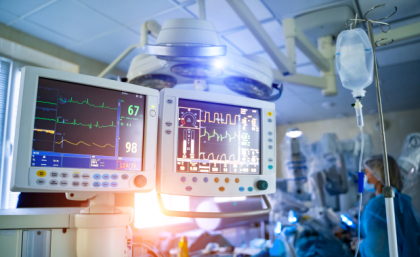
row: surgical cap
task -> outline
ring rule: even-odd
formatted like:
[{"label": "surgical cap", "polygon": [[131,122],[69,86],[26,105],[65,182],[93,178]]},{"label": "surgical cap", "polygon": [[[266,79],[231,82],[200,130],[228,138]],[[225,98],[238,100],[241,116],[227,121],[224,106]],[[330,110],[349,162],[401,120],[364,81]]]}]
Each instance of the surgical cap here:
[{"label": "surgical cap", "polygon": [[[385,186],[385,175],[384,166],[383,155],[375,155],[364,160],[364,167],[368,169],[372,175],[380,181]],[[396,161],[393,157],[388,155],[388,161],[390,181],[391,186],[395,188],[400,192],[402,190],[403,186],[400,170]]]}]

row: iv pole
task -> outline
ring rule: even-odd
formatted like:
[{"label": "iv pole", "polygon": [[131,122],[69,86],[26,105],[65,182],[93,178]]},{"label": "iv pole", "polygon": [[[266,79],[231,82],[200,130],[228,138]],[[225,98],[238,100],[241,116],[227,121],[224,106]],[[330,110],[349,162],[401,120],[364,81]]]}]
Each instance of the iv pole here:
[{"label": "iv pole", "polygon": [[[394,15],[397,11],[397,7],[395,7],[395,11],[391,15],[377,20],[373,20],[367,19],[367,15],[372,11],[377,8],[382,7],[388,4],[383,4],[374,7],[364,14],[364,19],[349,19],[355,21],[355,23],[359,21],[367,23],[367,27],[368,35],[372,48],[374,59],[374,73],[376,89],[379,118],[380,124],[383,154],[384,158],[385,178],[385,186],[383,189],[383,194],[385,199],[387,223],[388,240],[389,248],[389,252],[391,257],[398,257],[398,249],[396,232],[396,228],[394,206],[394,199],[395,195],[394,190],[390,183],[387,149],[386,144],[385,130],[384,126],[382,105],[380,91],[379,78],[376,57],[376,47],[387,45],[392,43],[393,41],[383,44],[378,44],[378,42],[386,40],[386,38],[375,42],[373,30],[372,23],[378,23],[379,26],[383,33],[388,33],[390,30],[390,25],[386,23],[380,21],[388,18]],[[388,26],[388,30],[384,31],[380,25],[384,25]]]}]

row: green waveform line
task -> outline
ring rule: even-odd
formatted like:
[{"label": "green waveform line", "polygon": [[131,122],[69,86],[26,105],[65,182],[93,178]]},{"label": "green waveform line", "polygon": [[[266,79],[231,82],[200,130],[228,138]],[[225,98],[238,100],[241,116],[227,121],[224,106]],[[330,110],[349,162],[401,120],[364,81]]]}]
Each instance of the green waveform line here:
[{"label": "green waveform line", "polygon": [[86,104],[93,107],[98,108],[106,108],[112,110],[118,110],[118,108],[112,108],[108,106],[105,106],[104,103],[104,101],[101,106],[97,106],[93,104],[90,104],[86,98],[86,100],[82,102],[74,101],[72,100],[72,96],[70,100],[69,100],[61,98],[59,98],[59,101],[66,103],[73,103],[83,105],[81,104]]},{"label": "green waveform line", "polygon": [[98,124],[98,120],[94,126],[91,122],[90,124],[77,123],[75,118],[73,122],[71,122],[59,121],[59,118],[55,119],[44,118],[40,117],[35,117],[35,119],[51,121],[54,121],[61,124],[76,125],[81,126],[85,126],[90,128],[88,129],[92,129],[92,127],[101,128],[111,127],[115,127],[117,126],[113,124],[113,120],[112,123],[110,125],[106,125],[102,126]]},{"label": "green waveform line", "polygon": [[54,105],[56,105],[58,104],[50,102],[42,101],[37,101],[37,103],[42,103]]},{"label": "green waveform line", "polygon": [[231,142],[231,140],[237,138],[236,130],[233,138],[226,130],[226,133],[224,137],[222,134],[218,134],[215,130],[214,128],[213,135],[211,135],[205,130],[205,131],[203,135],[200,135],[200,137],[204,137],[207,133],[208,138],[208,142],[211,138],[216,137],[217,139],[217,141],[223,141],[224,138],[229,138],[229,142]]}]

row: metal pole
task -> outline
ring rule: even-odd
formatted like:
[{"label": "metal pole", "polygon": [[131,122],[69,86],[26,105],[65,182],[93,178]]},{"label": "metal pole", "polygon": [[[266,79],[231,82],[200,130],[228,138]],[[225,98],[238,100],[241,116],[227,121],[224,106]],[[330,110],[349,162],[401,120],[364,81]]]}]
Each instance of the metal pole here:
[{"label": "metal pole", "polygon": [[384,127],[382,106],[381,99],[379,81],[375,50],[376,45],[375,44],[374,36],[372,26],[372,22],[369,20],[367,20],[368,35],[372,47],[374,62],[374,72],[376,88],[379,118],[380,123],[382,144],[384,160],[385,182],[385,186],[383,189],[383,193],[385,200],[386,213],[387,221],[388,243],[389,247],[389,253],[391,257],[398,257],[398,249],[396,231],[395,215],[394,206],[394,190],[390,183],[388,160],[386,144],[385,130]]},{"label": "metal pole", "polygon": [[385,132],[383,118],[382,104],[381,99],[379,81],[377,65],[376,58],[376,53],[374,37],[372,26],[372,22],[369,20],[367,21],[368,33],[372,48],[374,60],[374,72],[376,88],[378,109],[380,125],[381,132],[382,146],[384,157],[385,178],[385,182],[386,186],[390,186],[390,180],[389,173],[388,160],[386,142]]}]

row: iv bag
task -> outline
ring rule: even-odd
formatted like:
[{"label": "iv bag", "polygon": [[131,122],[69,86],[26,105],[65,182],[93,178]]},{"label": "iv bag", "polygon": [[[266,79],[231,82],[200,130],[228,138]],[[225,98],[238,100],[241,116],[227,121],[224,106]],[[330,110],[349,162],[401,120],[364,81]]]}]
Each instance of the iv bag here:
[{"label": "iv bag", "polygon": [[340,33],[337,39],[336,48],[336,65],[342,84],[344,87],[353,91],[353,97],[364,97],[365,93],[364,89],[372,83],[373,79],[373,73],[374,57],[371,44],[367,35],[362,29],[354,29],[350,30],[345,30]]}]

